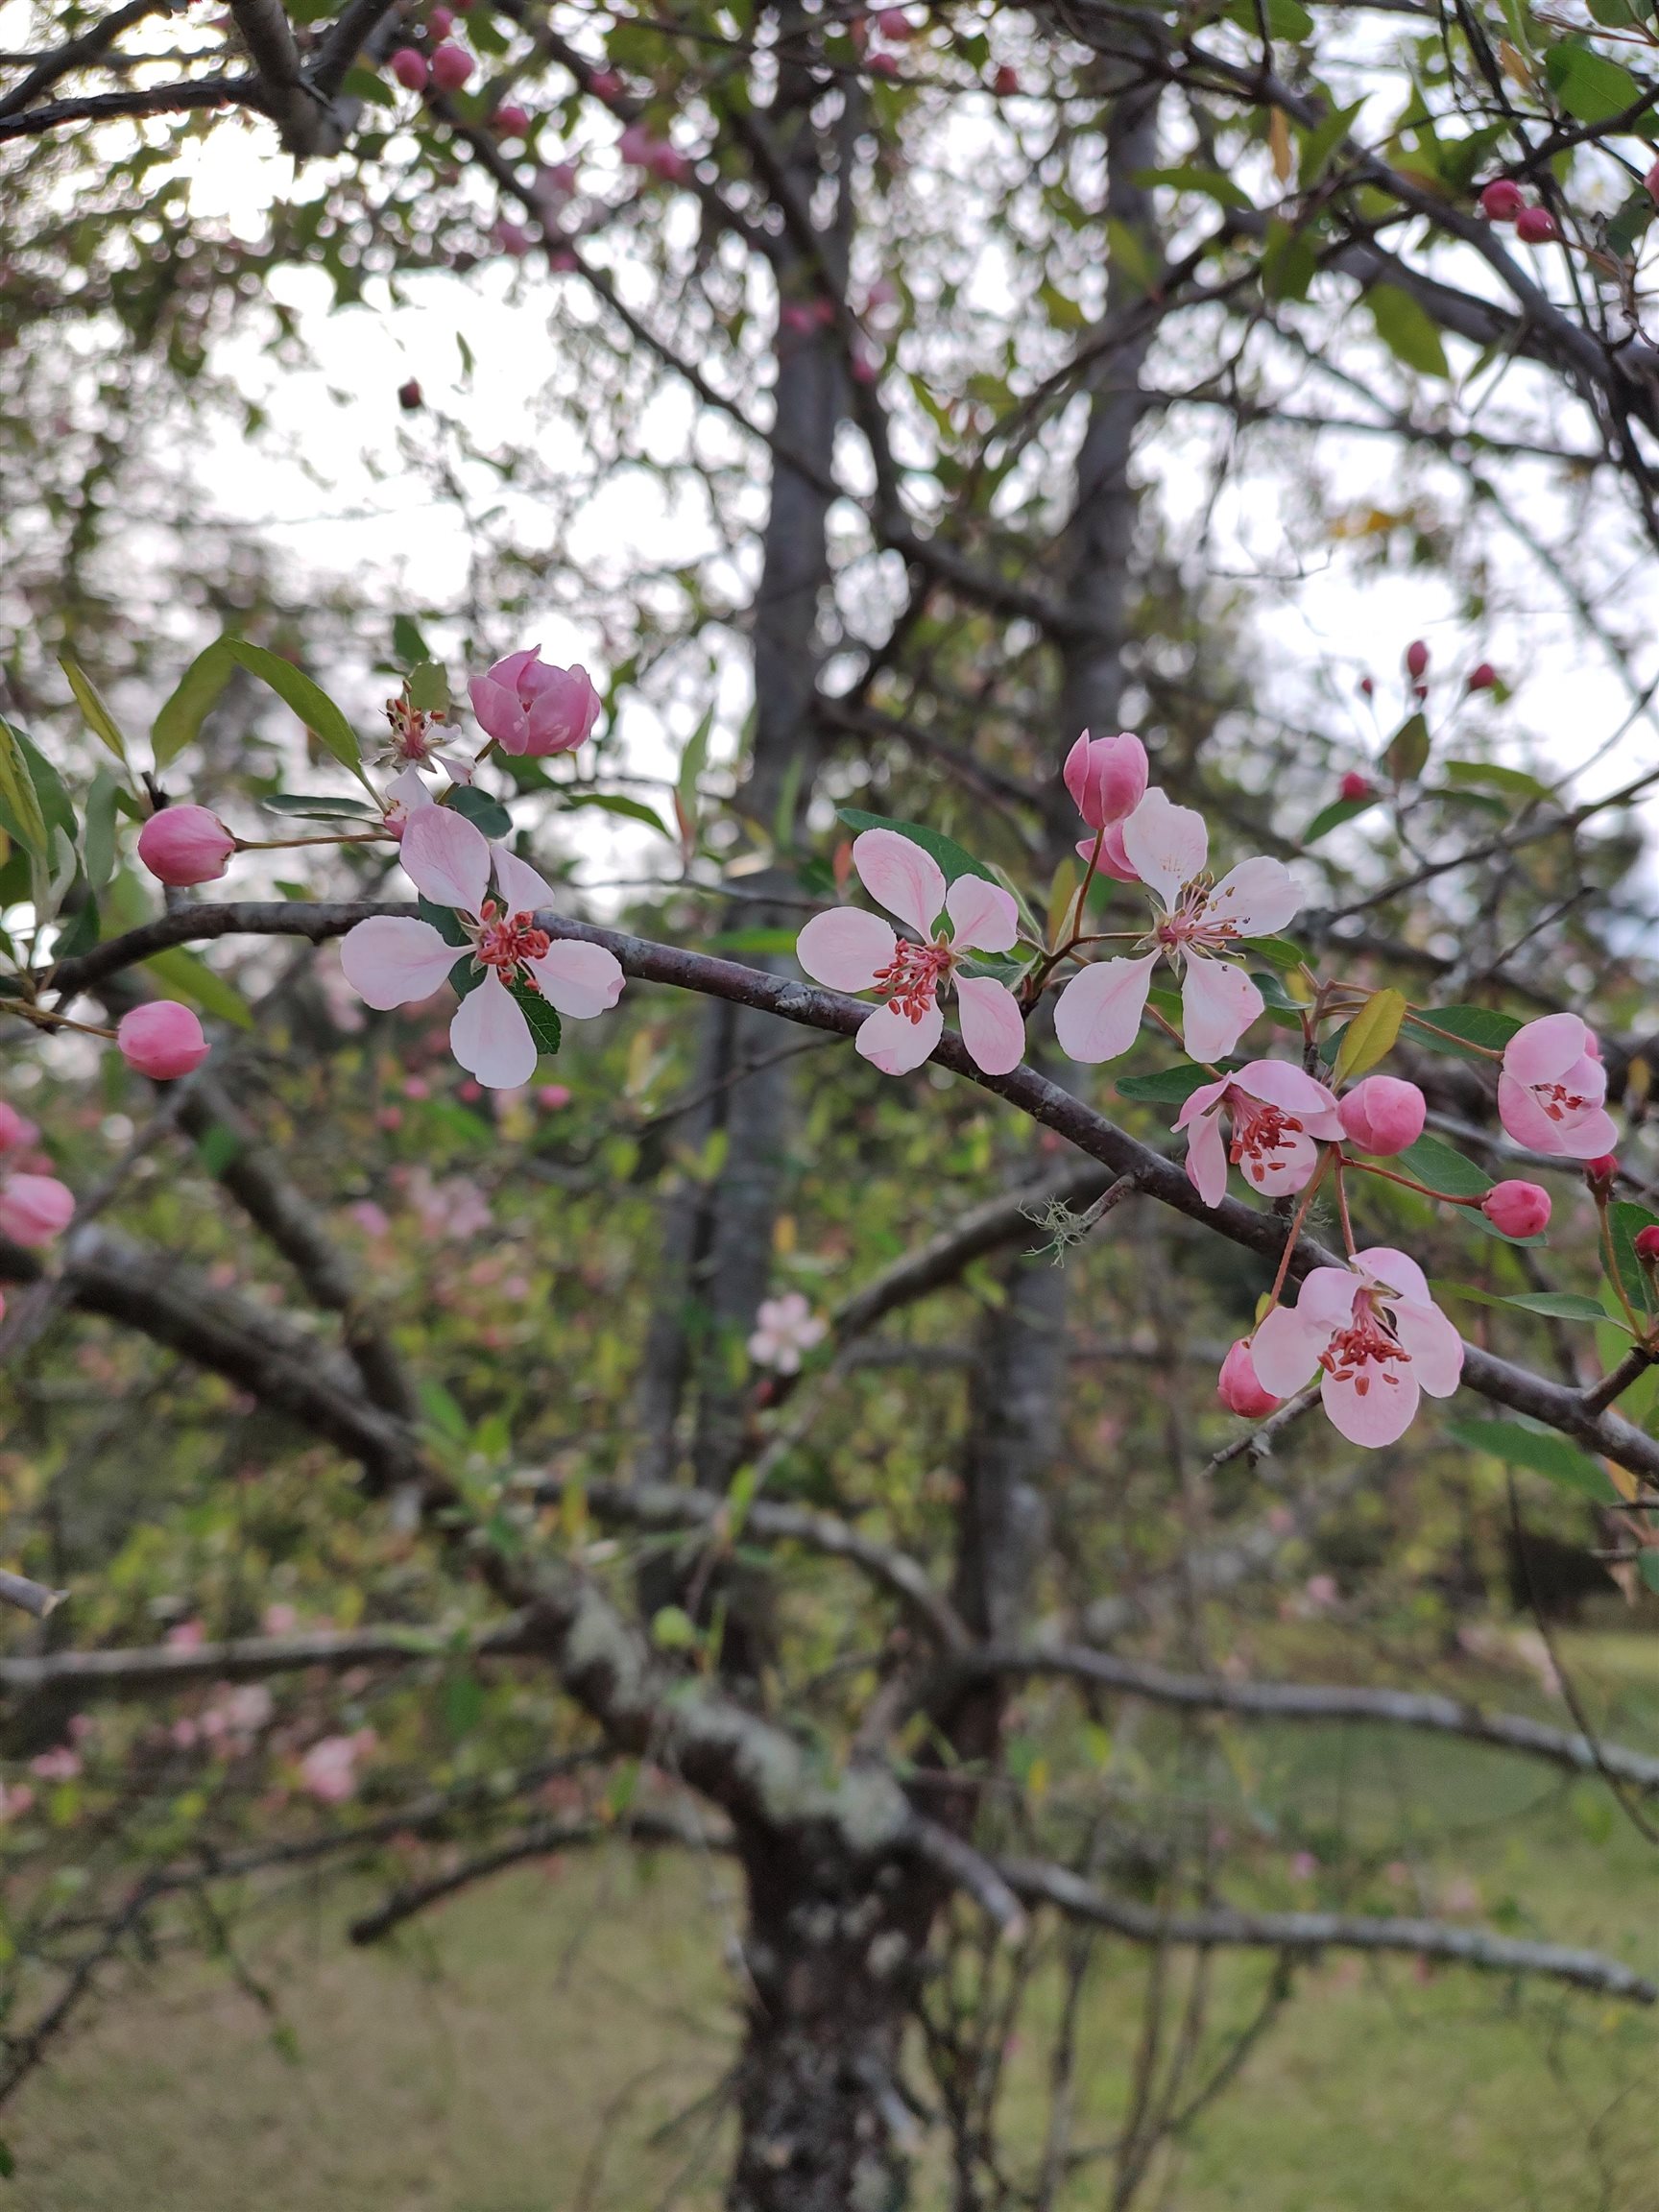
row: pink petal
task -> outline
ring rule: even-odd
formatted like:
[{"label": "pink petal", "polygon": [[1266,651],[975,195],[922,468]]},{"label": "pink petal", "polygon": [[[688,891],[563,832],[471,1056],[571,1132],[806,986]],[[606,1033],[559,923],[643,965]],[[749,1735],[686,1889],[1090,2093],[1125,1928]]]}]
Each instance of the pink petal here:
[{"label": "pink petal", "polygon": [[1433,1304],[1401,1301],[1393,1307],[1394,1329],[1401,1344],[1409,1356],[1412,1372],[1422,1389],[1436,1397],[1451,1397],[1458,1387],[1465,1352],[1459,1334],[1448,1318]]},{"label": "pink petal", "polygon": [[492,846],[495,883],[511,913],[531,912],[552,908],[554,901],[551,889],[534,868],[502,846]]},{"label": "pink petal", "polygon": [[1243,970],[1230,964],[1201,956],[1190,956],[1183,984],[1183,1030],[1186,1046],[1192,1058],[1210,1063],[1231,1052],[1238,1040],[1264,1009],[1261,992]]},{"label": "pink petal", "polygon": [[1286,1134],[1270,1153],[1245,1156],[1240,1167],[1250,1188],[1264,1196],[1275,1197],[1302,1190],[1310,1178],[1317,1165],[1317,1146],[1307,1134]]},{"label": "pink petal", "polygon": [[1000,886],[979,878],[965,875],[956,878],[948,889],[945,904],[953,928],[953,940],[958,949],[974,949],[991,952],[1005,950],[1015,944],[1018,932],[1018,908],[1012,896]]},{"label": "pink petal", "polygon": [[1618,1128],[1612,1118],[1601,1107],[1593,1107],[1581,1115],[1571,1118],[1560,1125],[1555,1150],[1570,1159],[1592,1160],[1616,1151],[1619,1140]]},{"label": "pink petal", "polygon": [[1208,852],[1208,831],[1202,817],[1194,810],[1175,805],[1161,789],[1151,789],[1122,826],[1122,848],[1141,878],[1158,893],[1166,906],[1172,905],[1182,887],[1203,871]]},{"label": "pink petal", "polygon": [[580,941],[556,939],[546,955],[528,963],[547,1000],[562,1016],[581,1020],[592,1019],[615,1005],[625,983],[624,972],[613,954],[605,948]]},{"label": "pink petal", "polygon": [[977,1066],[988,1074],[998,1075],[1009,1072],[1024,1057],[1025,1026],[1017,1001],[1006,986],[995,978],[956,977],[961,1035],[965,1047]]},{"label": "pink petal", "polygon": [[383,1010],[427,998],[443,984],[466,949],[449,946],[430,924],[412,918],[377,915],[358,924],[345,936],[341,950],[342,967],[349,982],[373,1009]]},{"label": "pink petal", "polygon": [[1311,1324],[1299,1309],[1278,1306],[1261,1322],[1250,1342],[1251,1360],[1261,1386],[1278,1398],[1291,1397],[1307,1383],[1316,1369],[1319,1357],[1329,1339],[1329,1331]]},{"label": "pink petal", "polygon": [[[1565,1156],[1564,1127],[1547,1115],[1530,1087],[1504,1069],[1500,1071],[1498,1083],[1498,1105],[1500,1118],[1504,1130],[1515,1142],[1530,1150],[1552,1156]],[[1584,1157],[1597,1157],[1598,1153],[1588,1153]],[[1613,1149],[1609,1144],[1599,1149]]]},{"label": "pink petal", "polygon": [[1236,1080],[1232,1075],[1224,1075],[1214,1082],[1200,1086],[1190,1094],[1182,1106],[1173,1126],[1178,1133],[1201,1115],[1209,1115],[1218,1106]]},{"label": "pink petal", "polygon": [[1298,1295],[1298,1308],[1310,1323],[1321,1329],[1325,1338],[1351,1323],[1355,1298],[1361,1286],[1349,1267],[1322,1267],[1310,1271],[1301,1284]]},{"label": "pink petal", "polygon": [[1222,878],[1206,900],[1206,919],[1231,923],[1242,936],[1271,936],[1289,924],[1300,908],[1301,897],[1290,872],[1279,859],[1259,856],[1239,863]]},{"label": "pink petal", "polygon": [[1327,1087],[1289,1062],[1260,1060],[1249,1063],[1232,1078],[1238,1088],[1255,1097],[1296,1116],[1310,1135],[1323,1141],[1339,1142],[1343,1133],[1335,1098]]},{"label": "pink petal", "polygon": [[401,865],[421,894],[435,902],[475,917],[484,902],[490,878],[491,850],[478,828],[447,806],[432,805],[411,815],[398,849]]},{"label": "pink petal", "polygon": [[1559,1080],[1565,1090],[1594,1105],[1599,1106],[1605,1099],[1607,1083],[1606,1071],[1600,1061],[1586,1052],[1568,1069]]},{"label": "pink petal", "polygon": [[1186,1166],[1188,1175],[1206,1206],[1216,1207],[1226,1193],[1228,1160],[1218,1114],[1213,1113],[1197,1118],[1190,1133]]},{"label": "pink petal", "polygon": [[1326,1413],[1338,1432],[1351,1443],[1366,1448],[1380,1448],[1397,1441],[1409,1427],[1419,1405],[1419,1383],[1412,1369],[1393,1362],[1381,1366],[1367,1361],[1351,1380],[1340,1380],[1328,1372],[1322,1380],[1321,1396]]},{"label": "pink petal", "polygon": [[1094,1064],[1118,1057],[1132,1046],[1138,1033],[1158,954],[1154,953],[1132,959],[1116,959],[1088,966],[1064,987],[1054,1007],[1055,1036],[1069,1057],[1082,1064]]},{"label": "pink petal", "polygon": [[899,942],[893,929],[878,917],[858,908],[837,908],[811,918],[800,931],[795,953],[804,972],[825,986],[846,992],[871,989],[877,974],[891,964]]},{"label": "pink petal", "polygon": [[858,1030],[854,1041],[857,1051],[883,1072],[896,1075],[909,1072],[927,1059],[943,1034],[943,1016],[937,1004],[926,1010],[920,1022],[913,1022],[887,1004],[876,1009]]},{"label": "pink petal", "polygon": [[1420,1264],[1396,1247],[1368,1247],[1355,1255],[1354,1265],[1399,1297],[1425,1306],[1431,1303],[1431,1292]]},{"label": "pink petal", "polygon": [[876,829],[864,831],[854,841],[853,860],[863,884],[879,902],[925,938],[931,938],[934,923],[947,900],[944,874],[931,856],[910,839],[892,830]]},{"label": "pink petal", "polygon": [[469,689],[474,713],[481,728],[508,753],[522,753],[527,737],[527,721],[524,708],[517,690],[485,676],[470,679]]},{"label": "pink petal", "polygon": [[524,1015],[494,970],[489,970],[480,984],[462,1002],[450,1024],[449,1039],[456,1060],[485,1087],[509,1090],[529,1081],[535,1071],[539,1053]]},{"label": "pink petal", "polygon": [[1524,1084],[1534,1084],[1558,1079],[1586,1050],[1587,1027],[1578,1015],[1560,1013],[1539,1019],[1524,1025],[1505,1046],[1503,1057],[1503,1070]]}]

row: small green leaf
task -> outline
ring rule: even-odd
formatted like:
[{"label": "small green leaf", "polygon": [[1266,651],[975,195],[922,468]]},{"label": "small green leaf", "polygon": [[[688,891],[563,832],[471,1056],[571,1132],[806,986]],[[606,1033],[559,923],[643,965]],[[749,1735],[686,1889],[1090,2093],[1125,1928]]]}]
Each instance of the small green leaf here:
[{"label": "small green leaf", "polygon": [[1443,763],[1441,771],[1447,782],[1456,786],[1486,787],[1527,799],[1548,800],[1551,796],[1547,787],[1536,778],[1524,772],[1494,763],[1466,760],[1450,760]]},{"label": "small green leaf", "polygon": [[1265,960],[1274,969],[1284,972],[1290,972],[1305,964],[1307,959],[1305,949],[1290,939],[1279,937],[1246,939],[1242,941],[1242,950],[1256,957]]},{"label": "small green leaf", "polygon": [[410,668],[406,681],[410,706],[416,710],[429,714],[447,711],[450,702],[450,687],[446,669],[441,664],[423,658]]},{"label": "small green leaf", "polygon": [[361,751],[356,735],[342,710],[307,674],[275,652],[241,639],[228,639],[226,647],[234,661],[261,680],[283,700],[338,761],[361,777]]},{"label": "small green leaf", "polygon": [[1188,1062],[1145,1075],[1118,1076],[1115,1086],[1120,1096],[1134,1102],[1181,1105],[1198,1089],[1215,1079],[1209,1070]]},{"label": "small green leaf", "polygon": [[1262,22],[1265,21],[1269,36],[1274,39],[1299,43],[1310,37],[1313,26],[1313,18],[1299,0],[1266,0],[1259,12],[1258,0],[1228,0],[1222,12],[1253,37],[1259,36]]},{"label": "small green leaf", "polygon": [[1523,1025],[1517,1018],[1494,1009],[1473,1005],[1413,1009],[1408,1018],[1412,1025],[1412,1042],[1450,1056],[1483,1062],[1502,1050]]},{"label": "small green leaf", "polygon": [[357,821],[378,821],[382,818],[379,809],[352,798],[327,795],[302,795],[274,794],[262,798],[260,803],[267,810],[305,818],[343,818]]},{"label": "small green leaf", "polygon": [[838,808],[838,819],[857,832],[878,829],[893,830],[920,846],[933,857],[945,875],[948,884],[966,875],[995,882],[994,872],[951,839],[925,826],[849,807]]},{"label": "small green leaf", "polygon": [[1263,293],[1271,301],[1305,301],[1319,268],[1316,249],[1304,228],[1295,228],[1279,216],[1269,217],[1261,262],[1261,276]]},{"label": "small green leaf", "polygon": [[236,664],[228,638],[221,638],[205,649],[191,663],[157,715],[152,731],[152,750],[156,770],[164,769],[199,733],[203,721],[217,703]]},{"label": "small green leaf", "polygon": [[1649,1591],[1659,1595],[1659,1549],[1649,1548],[1641,1551],[1638,1556],[1638,1571],[1642,1581]]},{"label": "small green leaf", "polygon": [[23,750],[21,733],[0,718],[0,823],[10,835],[41,862],[46,861],[50,841],[39,797]]},{"label": "small green leaf", "polygon": [[682,754],[677,779],[676,788],[687,819],[695,822],[697,810],[697,785],[706,765],[714,709],[710,707],[688,738]]},{"label": "small green leaf", "polygon": [[93,683],[71,655],[60,652],[58,659],[87,726],[126,767],[127,763],[126,740],[113,715]]},{"label": "small green leaf", "polygon": [[1319,811],[1308,825],[1302,835],[1302,843],[1306,846],[1317,841],[1336,828],[1359,815],[1378,804],[1378,794],[1362,798],[1341,799],[1333,802]]},{"label": "small green leaf", "polygon": [[672,835],[655,810],[644,803],[624,795],[591,791],[582,791],[561,795],[561,804],[565,810],[591,808],[605,811],[617,817],[640,822],[664,837]]},{"label": "small green leaf", "polygon": [[101,766],[94,776],[87,794],[82,850],[84,870],[93,892],[101,891],[113,876],[115,856],[116,781],[108,768]]},{"label": "small green leaf", "polygon": [[1559,1435],[1505,1420],[1448,1421],[1445,1432],[1459,1444],[1541,1475],[1552,1482],[1606,1504],[1621,1502],[1601,1464]]},{"label": "small green leaf", "polygon": [[1418,778],[1427,763],[1430,752],[1430,735],[1426,719],[1420,711],[1407,717],[1394,734],[1383,755],[1382,765],[1394,782],[1401,783]]},{"label": "small green leaf", "polygon": [[1451,372],[1438,328],[1427,310],[1408,293],[1391,284],[1376,284],[1363,296],[1378,334],[1389,350],[1406,366],[1421,373],[1446,378]]},{"label": "small green leaf", "polygon": [[1602,124],[1641,104],[1647,90],[1631,73],[1592,47],[1573,39],[1565,39],[1548,51],[1545,68],[1563,108],[1577,122],[1590,125]]},{"label": "small green leaf", "polygon": [[1493,1187],[1493,1179],[1473,1161],[1435,1136],[1426,1135],[1394,1157],[1393,1164],[1438,1193],[1456,1198],[1480,1198]]},{"label": "small green leaf", "polygon": [[510,812],[498,800],[473,786],[457,785],[447,793],[445,802],[453,811],[469,820],[490,840],[500,841],[511,835],[513,827]]},{"label": "small green leaf", "polygon": [[1503,1298],[1502,1304],[1551,1318],[1587,1322],[1600,1326],[1611,1326],[1599,1301],[1581,1293],[1546,1291],[1519,1294]]},{"label": "small green leaf", "polygon": [[1333,1070],[1333,1081],[1338,1085],[1354,1079],[1377,1066],[1395,1046],[1408,1006],[1403,994],[1391,987],[1375,993],[1347,1025]]},{"label": "small green leaf", "polygon": [[162,997],[193,1002],[207,1014],[242,1028],[252,1027],[252,1012],[234,986],[185,947],[175,947],[150,956],[143,964],[157,983]]},{"label": "small green leaf", "polygon": [[421,918],[437,929],[446,944],[459,948],[470,944],[467,931],[454,910],[438,904],[420,895],[417,901],[418,911]]},{"label": "small green leaf", "polygon": [[226,1123],[214,1121],[197,1139],[196,1148],[208,1173],[218,1178],[242,1151],[242,1142],[236,1132]]},{"label": "small green leaf", "polygon": [[1196,165],[1183,165],[1171,168],[1143,170],[1136,174],[1134,181],[1142,190],[1163,186],[1203,194],[1224,207],[1248,209],[1252,204],[1247,193],[1231,178],[1219,171]]},{"label": "small green leaf", "polygon": [[541,1054],[550,1056],[558,1054],[562,1042],[562,1026],[559,1015],[544,998],[520,977],[516,977],[510,986],[512,996],[522,1011]]},{"label": "small green leaf", "polygon": [[432,656],[419,625],[411,615],[399,613],[393,620],[393,654],[399,666],[410,667],[431,660]]}]

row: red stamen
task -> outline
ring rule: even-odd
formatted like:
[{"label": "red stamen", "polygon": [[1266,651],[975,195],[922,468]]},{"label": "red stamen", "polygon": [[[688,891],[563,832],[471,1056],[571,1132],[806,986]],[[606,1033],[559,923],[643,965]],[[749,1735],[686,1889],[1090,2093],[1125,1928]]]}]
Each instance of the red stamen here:
[{"label": "red stamen", "polygon": [[480,965],[500,970],[507,980],[521,964],[545,956],[552,943],[549,934],[535,926],[532,914],[521,912],[508,916],[499,902],[487,899],[481,908],[474,954]]},{"label": "red stamen", "polygon": [[926,945],[901,939],[897,945],[892,961],[873,977],[873,986],[901,1015],[917,1023],[934,1004],[939,986],[951,971],[954,957],[950,946],[940,939]]}]

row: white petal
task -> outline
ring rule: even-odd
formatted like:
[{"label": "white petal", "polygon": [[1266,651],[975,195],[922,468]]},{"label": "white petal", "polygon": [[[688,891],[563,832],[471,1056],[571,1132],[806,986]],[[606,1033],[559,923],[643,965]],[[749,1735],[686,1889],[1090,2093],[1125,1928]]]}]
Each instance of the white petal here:
[{"label": "white petal", "polygon": [[495,882],[510,913],[550,910],[554,902],[551,889],[533,867],[502,846],[492,846]]},{"label": "white petal", "polygon": [[476,916],[488,889],[491,856],[488,842],[474,825],[448,807],[434,805],[412,813],[399,845],[399,863],[423,896],[437,903]]},{"label": "white petal", "polygon": [[891,964],[899,942],[889,924],[862,909],[843,906],[812,917],[799,932],[795,953],[802,969],[816,981],[838,991],[869,990],[878,973]]},{"label": "white petal", "polygon": [[1257,857],[1240,862],[1222,878],[1205,902],[1205,920],[1231,923],[1241,936],[1271,936],[1288,925],[1300,908],[1301,896],[1291,873],[1282,861],[1269,857]]},{"label": "white petal", "polygon": [[1202,816],[1194,810],[1175,805],[1161,789],[1150,790],[1123,824],[1122,840],[1124,851],[1142,879],[1158,893],[1166,907],[1172,904],[1183,886],[1203,871],[1208,852],[1208,831]]},{"label": "white petal", "polygon": [[1018,908],[1012,896],[998,884],[965,874],[951,882],[946,896],[946,909],[953,927],[953,940],[958,949],[974,949],[995,953],[1014,946],[1018,932]]},{"label": "white petal", "polygon": [[536,1070],[538,1050],[523,1013],[493,970],[487,972],[482,982],[462,1002],[450,1024],[450,1045],[458,1063],[489,1089],[511,1089],[529,1081]]},{"label": "white petal", "polygon": [[1296,1309],[1281,1305],[1268,1313],[1255,1332],[1250,1343],[1251,1360],[1262,1387],[1280,1399],[1293,1396],[1312,1376],[1331,1333]]},{"label": "white petal", "polygon": [[863,832],[854,841],[853,860],[862,882],[874,898],[925,939],[931,937],[935,921],[945,903],[946,884],[942,870],[927,852],[896,830],[874,829]]},{"label": "white petal", "polygon": [[347,935],[341,949],[342,966],[348,980],[370,1006],[381,1011],[423,999],[439,989],[466,950],[447,945],[433,926],[412,918],[375,915],[355,926]]},{"label": "white petal", "polygon": [[1187,1050],[1196,1061],[1213,1062],[1231,1052],[1238,1038],[1264,1010],[1261,993],[1242,969],[1222,961],[1190,955],[1183,986],[1183,1034]]},{"label": "white petal", "polygon": [[555,940],[546,955],[528,963],[549,1003],[563,1016],[580,1020],[594,1018],[616,1004],[626,980],[619,962],[607,949],[576,940]]},{"label": "white petal", "polygon": [[1054,1009],[1055,1033],[1063,1050],[1074,1061],[1090,1065],[1120,1056],[1135,1043],[1158,955],[1154,953],[1134,959],[1116,959],[1091,965],[1070,980],[1061,993]]},{"label": "white petal", "polygon": [[927,1059],[943,1034],[943,1017],[937,1003],[926,1010],[920,1021],[913,1022],[889,1005],[879,1007],[863,1022],[854,1039],[857,1051],[883,1072],[896,1075],[909,1072]]},{"label": "white petal", "polygon": [[996,1075],[1007,1073],[1022,1061],[1025,1043],[1024,1023],[1017,999],[1004,984],[995,978],[956,977],[962,1041],[971,1057],[984,1072]]}]

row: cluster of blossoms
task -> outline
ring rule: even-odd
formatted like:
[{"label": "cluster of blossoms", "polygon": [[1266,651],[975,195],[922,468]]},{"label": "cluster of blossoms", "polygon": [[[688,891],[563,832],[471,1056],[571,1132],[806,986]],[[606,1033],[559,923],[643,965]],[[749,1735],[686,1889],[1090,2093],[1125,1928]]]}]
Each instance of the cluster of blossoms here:
[{"label": "cluster of blossoms", "polygon": [[[1411,1422],[1422,1393],[1445,1397],[1456,1388],[1464,1357],[1458,1334],[1435,1306],[1419,1264],[1390,1245],[1357,1248],[1349,1229],[1344,1174],[1371,1173],[1450,1205],[1477,1208],[1502,1237],[1531,1239],[1548,1226],[1551,1200],[1536,1182],[1504,1179],[1476,1197],[1451,1193],[1379,1163],[1409,1151],[1425,1134],[1428,1102],[1417,1084],[1333,1059],[1329,1081],[1315,1074],[1320,1021],[1358,1018],[1372,996],[1358,986],[1321,986],[1288,947],[1306,983],[1305,1064],[1264,1057],[1232,1064],[1237,1046],[1266,1006],[1243,960],[1293,922],[1301,900],[1289,868],[1273,857],[1248,858],[1215,880],[1203,818],[1148,785],[1148,756],[1133,733],[1096,739],[1085,732],[1065,762],[1065,781],[1090,832],[1077,846],[1087,872],[1050,941],[1009,889],[945,840],[933,840],[956,872],[899,828],[866,827],[851,845],[852,866],[863,887],[905,930],[851,904],[812,917],[796,946],[805,974],[833,989],[871,993],[878,1002],[856,1033],[857,1050],[883,1072],[901,1074],[926,1061],[944,1035],[943,998],[954,992],[963,1050],[986,1075],[1008,1075],[1024,1057],[1025,1022],[1068,962],[1078,963],[1052,1003],[1053,1035],[1071,1060],[1094,1066],[1125,1055],[1149,1020],[1187,1049],[1191,1082],[1171,1132],[1186,1139],[1186,1174],[1207,1209],[1225,1203],[1230,1168],[1266,1200],[1300,1195],[1274,1288],[1254,1333],[1228,1351],[1218,1388],[1229,1409],[1260,1419],[1317,1377],[1328,1416],[1349,1441],[1375,1448],[1394,1441]],[[1498,1115],[1508,1137],[1534,1154],[1586,1164],[1599,1205],[1610,1189],[1616,1138],[1597,1040],[1575,1014],[1531,1021],[1487,1055],[1496,1067]],[[1285,1282],[1310,1202],[1327,1178],[1336,1194],[1348,1254],[1344,1266],[1314,1269],[1288,1304]],[[1084,921],[1085,899],[1095,876],[1142,888],[1151,905],[1143,930],[1094,933]],[[1154,975],[1166,962],[1180,981],[1180,1028],[1151,1002]],[[751,1352],[775,1364],[783,1300],[762,1309]],[[1134,941],[1126,953],[1088,958],[1116,936]]]}]

